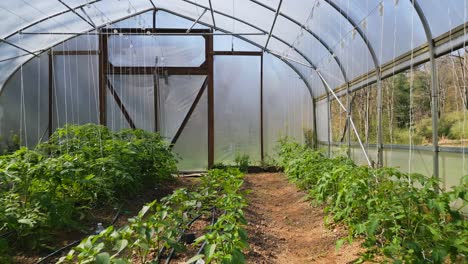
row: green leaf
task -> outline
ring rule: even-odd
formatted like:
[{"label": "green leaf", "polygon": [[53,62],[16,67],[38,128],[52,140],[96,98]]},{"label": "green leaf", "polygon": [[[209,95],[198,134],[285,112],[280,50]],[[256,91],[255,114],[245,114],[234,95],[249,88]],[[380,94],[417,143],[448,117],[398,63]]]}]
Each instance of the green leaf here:
[{"label": "green leaf", "polygon": [[113,258],[117,256],[120,252],[126,248],[128,244],[128,240],[124,239],[117,241],[116,246],[117,247],[113,247],[117,249],[117,252],[112,256]]},{"label": "green leaf", "polygon": [[338,250],[342,247],[346,240],[345,238],[342,238],[336,241],[335,250],[338,251],[340,251]]},{"label": "green leaf", "polygon": [[109,253],[105,252],[101,252],[103,253],[99,253],[96,257],[96,262],[94,263],[99,264],[109,264],[110,262],[110,257]]},{"label": "green leaf", "polygon": [[204,255],[203,254],[199,254],[191,258],[186,262],[187,264],[194,263],[199,260],[202,259],[203,259]]},{"label": "green leaf", "polygon": [[20,219],[19,218],[18,223],[23,224],[29,225],[30,227],[34,227],[33,226],[35,222],[33,220],[29,219],[26,219],[22,218],[24,219]]},{"label": "green leaf", "polygon": [[150,208],[149,206],[145,205],[140,211],[138,215],[141,217],[143,217],[147,212]]},{"label": "green leaf", "polygon": [[207,244],[204,251],[205,251],[206,257],[206,262],[210,262],[214,255],[216,247],[216,244]]}]

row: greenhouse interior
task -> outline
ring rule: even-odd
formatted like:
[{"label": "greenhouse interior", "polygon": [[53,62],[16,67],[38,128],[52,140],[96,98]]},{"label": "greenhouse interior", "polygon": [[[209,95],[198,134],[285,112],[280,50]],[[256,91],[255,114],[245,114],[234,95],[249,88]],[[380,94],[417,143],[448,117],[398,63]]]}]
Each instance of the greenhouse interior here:
[{"label": "greenhouse interior", "polygon": [[467,208],[468,170],[468,0],[13,0],[2,0],[0,10],[0,263],[423,263],[467,263],[468,248]]}]

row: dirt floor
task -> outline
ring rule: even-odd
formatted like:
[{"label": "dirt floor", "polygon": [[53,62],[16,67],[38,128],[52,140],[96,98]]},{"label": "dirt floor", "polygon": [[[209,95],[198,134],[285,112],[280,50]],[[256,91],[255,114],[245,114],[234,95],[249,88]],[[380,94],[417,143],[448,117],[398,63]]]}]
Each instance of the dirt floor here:
[{"label": "dirt floor", "polygon": [[343,228],[327,229],[324,224],[324,215],[322,207],[314,207],[305,199],[306,194],[293,185],[288,183],[286,177],[280,173],[261,173],[246,175],[244,187],[248,190],[253,190],[248,195],[249,205],[245,211],[248,224],[247,229],[249,236],[250,249],[247,255],[247,263],[351,263],[358,258],[359,254],[364,251],[357,242],[350,245],[345,243],[337,253],[335,249],[335,242],[340,238],[346,236],[346,232]]}]

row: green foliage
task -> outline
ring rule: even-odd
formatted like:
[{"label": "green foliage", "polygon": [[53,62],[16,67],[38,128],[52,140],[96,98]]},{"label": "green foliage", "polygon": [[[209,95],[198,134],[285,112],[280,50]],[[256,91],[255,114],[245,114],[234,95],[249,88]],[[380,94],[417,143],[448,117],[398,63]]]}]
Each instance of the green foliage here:
[{"label": "green foliage", "polygon": [[242,172],[246,173],[248,172],[248,168],[250,163],[250,159],[249,155],[246,154],[236,153],[235,160],[236,165]]},{"label": "green foliage", "polygon": [[246,206],[246,201],[240,189],[243,183],[243,176],[238,169],[220,170],[216,169],[210,171],[202,180],[201,184],[193,192],[186,189],[179,189],[159,202],[154,201],[144,206],[136,217],[129,219],[129,224],[118,229],[111,226],[97,235],[91,236],[85,239],[60,260],[61,263],[132,263],[136,258],[143,263],[157,263],[157,256],[153,253],[165,248],[173,248],[179,251],[184,250],[184,245],[178,240],[190,220],[201,213],[210,214],[213,207],[216,211],[223,212],[217,219],[215,224],[207,227],[207,233],[197,239],[196,243],[206,242],[204,254],[195,256],[188,262],[204,259],[206,263],[212,262],[221,263],[236,263],[245,258],[241,250],[247,247],[247,240],[246,233],[242,226],[245,222],[242,208]]},{"label": "green foliage", "polygon": [[137,193],[143,186],[172,178],[171,173],[176,171],[176,162],[167,145],[158,135],[140,130],[125,130],[114,134],[105,127],[89,124],[81,126],[68,126],[56,130],[48,142],[40,144],[33,150],[22,148],[10,155],[0,156],[0,231],[15,231],[15,235],[32,247],[45,238],[49,229],[68,228],[81,229],[80,223],[92,207],[116,204],[121,199]]},{"label": "green foliage", "polygon": [[311,148],[314,148],[315,144],[316,145],[314,132],[313,131],[312,129],[304,129],[304,133],[305,145]]},{"label": "green foliage", "polygon": [[[12,131],[10,131],[10,135],[9,137],[5,139],[0,135],[0,154],[6,154],[11,153],[19,149],[20,147],[20,136]],[[6,140],[2,143],[4,144],[1,144],[3,140]]]},{"label": "green foliage", "polygon": [[[449,192],[440,192],[433,187],[439,184],[437,180],[419,175],[402,173],[395,169],[389,168],[374,169],[356,166],[350,159],[343,157],[327,158],[323,153],[311,150],[309,148],[287,140],[282,140],[279,155],[279,162],[284,168],[289,179],[299,187],[308,191],[314,203],[325,204],[325,209],[329,214],[326,222],[345,223],[348,227],[349,235],[345,240],[349,241],[358,236],[365,237],[365,244],[371,251],[377,249],[395,262],[422,263],[444,263],[447,259],[462,263],[468,252],[468,233],[465,220],[460,208],[453,207],[456,201],[463,207],[467,203],[466,192],[468,188],[468,176],[464,177],[460,185]],[[345,241],[339,240],[337,247]]]},{"label": "green foliage", "polygon": [[410,108],[410,85],[407,78],[404,74],[401,73],[394,76],[395,98],[395,115],[397,123],[397,127],[401,128],[405,128],[409,126],[410,122],[409,114]]}]

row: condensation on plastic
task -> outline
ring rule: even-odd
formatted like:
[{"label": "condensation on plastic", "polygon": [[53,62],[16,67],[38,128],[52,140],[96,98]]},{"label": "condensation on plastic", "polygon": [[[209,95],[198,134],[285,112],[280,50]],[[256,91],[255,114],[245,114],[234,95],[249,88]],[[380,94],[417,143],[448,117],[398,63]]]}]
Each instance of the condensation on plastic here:
[{"label": "condensation on plastic", "polygon": [[[47,130],[48,118],[48,55],[43,55],[38,58],[25,65],[11,77],[10,82],[5,86],[1,93],[0,100],[0,145],[4,145],[6,141],[15,135],[19,135],[21,139],[21,145],[25,145],[32,147],[36,145],[40,139],[46,140],[48,136]],[[22,81],[20,76],[23,75]]]},{"label": "condensation on plastic", "polygon": [[304,132],[308,131],[313,129],[313,118],[314,116],[311,96],[304,83],[293,70],[292,70],[280,60],[273,56],[265,54],[264,59],[264,97],[264,150],[266,156],[271,157],[275,156],[275,148],[279,139],[286,136],[293,138],[299,142],[304,143],[305,141]]},{"label": "condensation on plastic", "polygon": [[98,123],[99,116],[98,109],[99,96],[98,93],[99,86],[98,67],[98,59],[96,55],[90,56],[63,56],[55,55],[53,65],[54,74],[53,119],[53,129],[61,127],[67,124],[75,124]]},{"label": "condensation on plastic", "polygon": [[207,96],[207,91],[205,90],[192,115],[174,147],[173,150],[177,155],[179,161],[178,164],[178,169],[182,171],[206,170],[208,166],[208,127]]},{"label": "condensation on plastic", "polygon": [[109,61],[115,66],[180,66],[189,66],[198,67],[205,61],[205,41],[203,37],[199,36],[140,36],[118,35],[116,36],[111,36],[108,41],[109,45]]},{"label": "condensation on plastic", "polygon": [[248,56],[215,56],[214,61],[214,106],[215,118],[214,122],[215,128],[215,162],[233,163],[236,154],[247,154],[252,162],[258,162],[260,159],[260,110],[259,106],[260,100],[260,57]]}]

